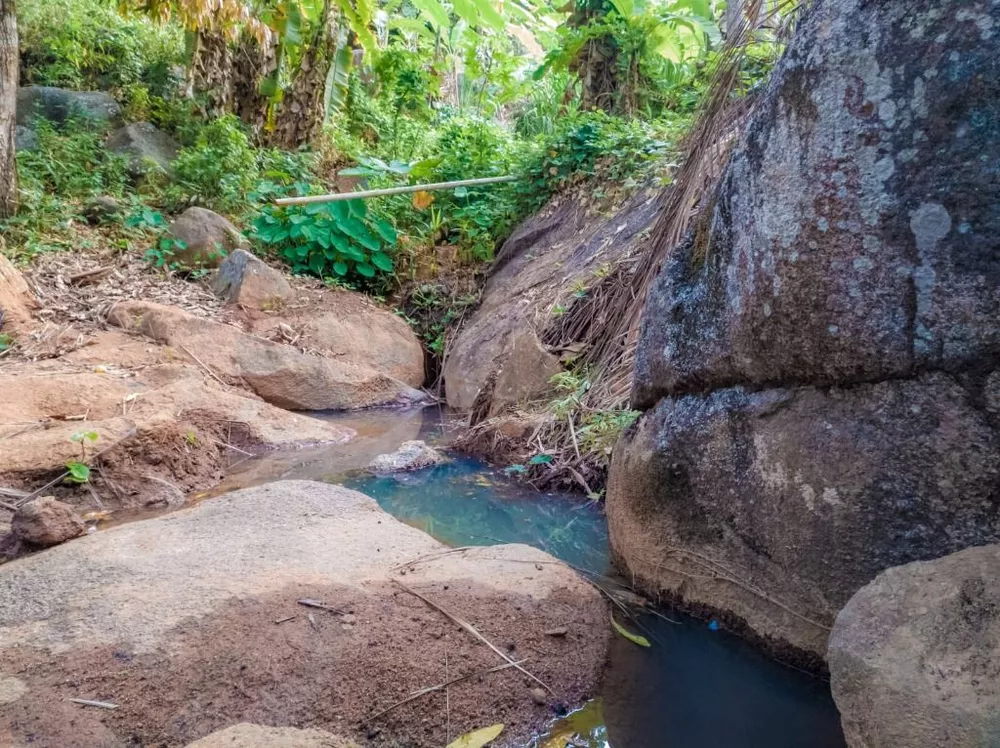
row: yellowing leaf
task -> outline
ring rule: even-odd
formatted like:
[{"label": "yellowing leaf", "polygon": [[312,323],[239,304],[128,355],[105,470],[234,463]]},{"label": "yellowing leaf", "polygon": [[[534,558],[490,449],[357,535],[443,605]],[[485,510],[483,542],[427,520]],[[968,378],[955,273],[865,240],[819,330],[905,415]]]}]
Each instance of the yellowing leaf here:
[{"label": "yellowing leaf", "polygon": [[421,210],[425,210],[433,203],[434,197],[429,191],[419,191],[413,194],[412,202],[415,209]]},{"label": "yellowing leaf", "polygon": [[489,743],[501,734],[504,728],[504,724],[496,724],[489,727],[479,729],[465,734],[450,743],[446,748],[481,748]]},{"label": "yellowing leaf", "polygon": [[650,648],[651,645],[649,641],[643,636],[630,632],[619,624],[612,615],[611,622],[616,632],[625,638],[639,646]]}]

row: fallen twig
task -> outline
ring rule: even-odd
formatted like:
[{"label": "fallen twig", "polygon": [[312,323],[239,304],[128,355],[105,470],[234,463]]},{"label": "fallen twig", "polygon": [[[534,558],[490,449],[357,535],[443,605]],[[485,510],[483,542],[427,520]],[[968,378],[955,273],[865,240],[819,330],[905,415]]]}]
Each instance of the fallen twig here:
[{"label": "fallen twig", "polygon": [[190,356],[214,379],[224,386],[227,386],[225,382],[210,368],[199,358],[185,346],[179,343],[179,347]]},{"label": "fallen twig", "polygon": [[420,599],[430,606],[446,616],[486,645],[506,661],[543,687],[551,694],[556,695],[543,681],[522,667],[480,633],[472,624],[454,615],[432,600],[422,594],[393,578],[392,581],[406,591]]},{"label": "fallen twig", "polygon": [[281,624],[295,619],[299,616],[295,615],[291,615],[274,621],[274,624]]},{"label": "fallen twig", "polygon": [[106,266],[81,272],[72,275],[67,278],[67,282],[70,284],[76,284],[86,280],[91,283],[97,277],[111,272],[114,268],[110,266]]},{"label": "fallen twig", "polygon": [[232,450],[240,453],[247,456],[251,457],[256,456],[252,453],[244,450],[222,441],[211,438],[209,440],[218,445]]},{"label": "fallen twig", "polygon": [[512,661],[489,669],[472,672],[446,681],[446,682],[415,691],[405,698],[366,718],[365,723],[371,722],[393,710],[427,694],[444,689],[455,684],[474,677],[501,671],[514,667],[518,667],[527,660],[520,660],[516,662]]},{"label": "fallen twig", "polygon": [[0,496],[4,496],[12,498],[19,499],[24,497],[28,495],[28,492],[23,491],[15,489],[4,487],[0,487]]},{"label": "fallen twig", "polygon": [[18,508],[15,506],[6,502],[0,501],[0,508],[6,509],[12,512],[17,512]]},{"label": "fallen twig", "polygon": [[95,707],[110,710],[114,710],[120,707],[119,705],[107,702],[98,701],[74,698],[70,698],[69,701],[85,706]]},{"label": "fallen twig", "polygon": [[297,599],[298,604],[309,607],[323,610],[341,615],[344,615],[344,611],[331,607],[320,601],[309,599]]}]

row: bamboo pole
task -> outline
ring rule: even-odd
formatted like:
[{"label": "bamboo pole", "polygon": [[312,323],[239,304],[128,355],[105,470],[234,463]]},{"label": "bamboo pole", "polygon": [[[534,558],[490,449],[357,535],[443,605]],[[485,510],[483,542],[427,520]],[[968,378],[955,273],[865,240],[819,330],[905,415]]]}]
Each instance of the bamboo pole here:
[{"label": "bamboo pole", "polygon": [[279,206],[297,205],[359,199],[434,190],[449,189],[460,187],[512,182],[521,179],[517,176],[502,176],[445,182],[362,191],[298,197],[282,198],[275,200],[275,204]]}]

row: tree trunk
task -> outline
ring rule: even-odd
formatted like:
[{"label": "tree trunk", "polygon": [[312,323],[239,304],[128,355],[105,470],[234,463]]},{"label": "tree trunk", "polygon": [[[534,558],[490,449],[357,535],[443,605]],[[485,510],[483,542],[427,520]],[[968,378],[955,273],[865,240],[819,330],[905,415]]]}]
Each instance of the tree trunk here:
[{"label": "tree trunk", "polygon": [[335,57],[337,45],[337,32],[336,15],[332,12],[331,3],[327,0],[324,5],[322,17],[309,46],[303,55],[291,86],[281,102],[275,129],[272,135],[272,143],[279,148],[293,149],[314,139],[319,133],[325,120],[324,94],[327,75]]},{"label": "tree trunk", "polygon": [[15,0],[0,0],[0,219],[13,216],[17,209],[17,176],[15,156],[16,106],[19,71],[18,33],[17,29]]},{"label": "tree trunk", "polygon": [[233,62],[232,81],[233,106],[237,115],[260,137],[264,131],[267,121],[270,98],[260,93],[259,87],[262,80],[273,73],[277,62],[275,46],[271,45],[263,49],[257,39],[245,33],[236,49]]},{"label": "tree trunk", "polygon": [[197,39],[190,69],[190,75],[193,92],[200,97],[202,114],[207,118],[216,118],[232,111],[233,103],[233,55],[228,40],[219,30],[199,30],[197,34]]}]

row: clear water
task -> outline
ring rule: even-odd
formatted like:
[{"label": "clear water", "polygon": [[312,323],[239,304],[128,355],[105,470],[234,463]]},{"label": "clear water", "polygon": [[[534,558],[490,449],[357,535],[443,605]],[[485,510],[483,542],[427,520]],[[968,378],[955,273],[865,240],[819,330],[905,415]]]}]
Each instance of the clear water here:
[{"label": "clear water", "polygon": [[[826,682],[775,663],[730,633],[711,630],[705,622],[667,612],[678,624],[651,615],[635,624],[653,645],[643,649],[623,638],[614,636],[600,698],[558,722],[536,742],[543,748],[586,746],[590,748],[842,748],[844,744],[838,717]],[[538,493],[479,461],[457,457],[449,464],[416,473],[376,477],[356,469],[405,439],[422,438],[432,443],[447,438],[448,424],[434,409],[422,412],[355,414],[330,418],[362,430],[353,444],[270,456],[249,463],[227,481],[231,488],[283,478],[308,478],[339,483],[370,495],[389,513],[452,546],[516,542],[534,545],[578,567],[601,573],[609,571],[608,532],[601,505],[572,496]]]}]

